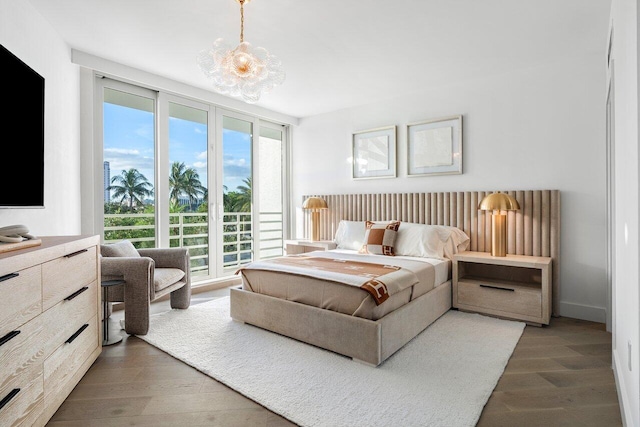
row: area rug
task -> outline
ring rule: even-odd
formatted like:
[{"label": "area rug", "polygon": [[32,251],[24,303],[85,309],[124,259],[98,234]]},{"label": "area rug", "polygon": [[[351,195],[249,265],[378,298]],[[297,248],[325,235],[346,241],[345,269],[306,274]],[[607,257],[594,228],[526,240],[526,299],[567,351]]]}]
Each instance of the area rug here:
[{"label": "area rug", "polygon": [[140,338],[226,385],[274,412],[301,426],[449,426],[475,426],[524,329],[525,323],[498,319],[453,310],[449,311],[379,366],[373,367],[356,362],[346,357],[246,324],[232,321],[229,314],[229,296],[192,306],[186,310],[174,310],[152,315],[149,333]]}]

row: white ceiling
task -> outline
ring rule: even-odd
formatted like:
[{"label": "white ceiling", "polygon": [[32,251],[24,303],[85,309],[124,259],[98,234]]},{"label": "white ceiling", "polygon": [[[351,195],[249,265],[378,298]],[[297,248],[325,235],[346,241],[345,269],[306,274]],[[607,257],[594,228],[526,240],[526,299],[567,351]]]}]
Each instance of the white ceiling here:
[{"label": "white ceiling", "polygon": [[[383,100],[436,86],[485,75],[502,73],[514,68],[531,67],[568,57],[592,53],[605,53],[611,0],[254,0],[245,5],[245,41],[264,47],[282,60],[287,77],[283,85],[264,95],[256,105],[296,117],[303,117]],[[240,16],[238,2],[231,0],[29,0],[72,48],[197,87],[211,90],[209,83],[198,68],[195,59],[199,51],[208,47],[219,36],[235,44],[239,41]]]}]

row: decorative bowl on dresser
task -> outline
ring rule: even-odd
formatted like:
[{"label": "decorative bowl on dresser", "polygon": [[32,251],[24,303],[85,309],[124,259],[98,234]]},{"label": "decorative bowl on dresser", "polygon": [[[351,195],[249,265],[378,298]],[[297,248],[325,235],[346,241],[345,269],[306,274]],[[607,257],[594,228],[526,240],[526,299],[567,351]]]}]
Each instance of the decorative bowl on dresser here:
[{"label": "decorative bowl on dresser", "polygon": [[42,245],[0,254],[0,426],[44,426],[95,361],[102,350],[101,341],[100,293],[98,288],[99,270],[99,236],[61,236],[41,237]]}]

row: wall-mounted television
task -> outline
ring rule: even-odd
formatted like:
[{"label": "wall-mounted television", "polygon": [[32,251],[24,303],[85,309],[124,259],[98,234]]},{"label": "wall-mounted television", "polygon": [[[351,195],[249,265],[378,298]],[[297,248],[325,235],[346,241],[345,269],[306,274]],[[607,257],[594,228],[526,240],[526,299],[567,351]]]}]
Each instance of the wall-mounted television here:
[{"label": "wall-mounted television", "polygon": [[45,79],[2,45],[0,45],[0,65],[5,86],[14,89],[3,91],[3,111],[0,115],[0,127],[4,135],[0,144],[0,181],[2,185],[0,192],[0,208],[44,208],[44,135]]}]

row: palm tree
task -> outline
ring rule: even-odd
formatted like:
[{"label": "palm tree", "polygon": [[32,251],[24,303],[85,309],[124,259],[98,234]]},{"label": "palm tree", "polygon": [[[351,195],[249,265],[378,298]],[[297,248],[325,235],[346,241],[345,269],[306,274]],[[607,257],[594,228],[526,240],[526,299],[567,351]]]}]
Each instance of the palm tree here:
[{"label": "palm tree", "polygon": [[251,212],[252,200],[252,177],[248,177],[243,180],[245,185],[238,186],[237,189],[238,190],[237,195],[234,206],[234,210],[237,212]]},{"label": "palm tree", "polygon": [[121,174],[113,177],[111,183],[107,190],[113,191],[113,197],[120,200],[121,205],[128,200],[129,210],[132,214],[135,206],[144,206],[144,198],[153,195],[153,187],[146,177],[140,173],[137,169],[132,168],[128,170],[122,170]]},{"label": "palm tree", "polygon": [[200,195],[204,195],[206,189],[200,182],[198,173],[193,168],[189,168],[184,172],[183,191],[189,199],[190,204],[195,203]]},{"label": "palm tree", "polygon": [[171,168],[169,179],[170,191],[170,202],[175,205],[178,204],[179,198],[183,194],[188,197],[190,204],[195,202],[198,198],[198,196],[206,194],[206,189],[200,182],[198,173],[196,172],[194,168],[187,168],[184,162],[173,162]]}]

